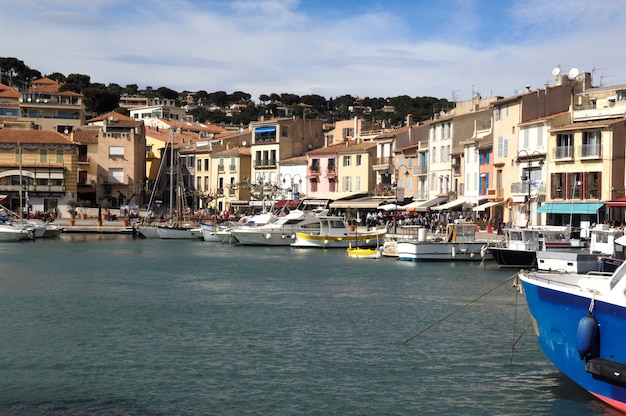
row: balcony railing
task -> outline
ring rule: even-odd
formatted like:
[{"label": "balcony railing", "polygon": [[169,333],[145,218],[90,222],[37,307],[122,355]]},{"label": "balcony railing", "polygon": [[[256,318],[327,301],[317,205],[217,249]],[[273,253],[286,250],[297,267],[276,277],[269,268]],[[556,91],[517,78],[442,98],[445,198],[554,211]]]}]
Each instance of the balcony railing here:
[{"label": "balcony railing", "polygon": [[573,146],[557,146],[553,151],[553,155],[555,159],[571,159],[573,156]]},{"label": "balcony railing", "polygon": [[224,165],[218,165],[218,173],[225,173],[225,169]]},{"label": "balcony railing", "polygon": [[[29,192],[65,192],[65,185],[30,185],[23,188]],[[18,185],[0,185],[0,192],[19,192],[21,187]]]},{"label": "balcony railing", "polygon": [[229,164],[229,171],[232,172],[236,172],[236,166],[235,164],[231,164],[230,166]]},{"label": "balcony railing", "polygon": [[[528,194],[529,190],[529,181],[518,182],[512,183],[511,188],[511,194]],[[535,192],[544,193],[545,191],[545,184],[541,183],[537,186],[532,184],[532,180],[530,188],[531,192]]]},{"label": "balcony railing", "polygon": [[254,161],[254,167],[257,168],[272,168],[276,167],[276,160],[274,159],[260,159]]},{"label": "balcony railing", "polygon": [[581,145],[578,150],[579,157],[584,158],[597,158],[601,157],[601,148],[600,144],[588,144],[586,145]]},{"label": "balcony railing", "polygon": [[414,174],[417,175],[426,175],[428,170],[426,165],[416,165],[418,166],[414,166]]}]

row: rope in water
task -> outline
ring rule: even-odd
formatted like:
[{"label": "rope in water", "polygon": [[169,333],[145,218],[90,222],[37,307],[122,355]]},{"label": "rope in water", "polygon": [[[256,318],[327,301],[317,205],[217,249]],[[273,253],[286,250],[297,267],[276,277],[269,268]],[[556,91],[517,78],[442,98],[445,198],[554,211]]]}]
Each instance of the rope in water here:
[{"label": "rope in water", "polygon": [[483,293],[462,306],[454,311],[453,311],[430,325],[409,338],[405,339],[402,343],[406,345],[411,341],[424,333],[442,322],[443,322],[462,310],[498,288],[517,276],[517,273],[516,273],[494,287]]}]

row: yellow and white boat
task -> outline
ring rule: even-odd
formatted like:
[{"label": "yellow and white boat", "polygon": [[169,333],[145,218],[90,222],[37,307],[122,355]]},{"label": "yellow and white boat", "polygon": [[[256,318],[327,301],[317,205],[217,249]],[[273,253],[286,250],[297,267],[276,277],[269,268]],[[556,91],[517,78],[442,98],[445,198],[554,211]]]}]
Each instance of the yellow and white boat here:
[{"label": "yellow and white boat", "polygon": [[381,252],[376,248],[352,247],[348,247],[347,250],[348,257],[352,258],[363,259],[377,259],[381,257]]}]

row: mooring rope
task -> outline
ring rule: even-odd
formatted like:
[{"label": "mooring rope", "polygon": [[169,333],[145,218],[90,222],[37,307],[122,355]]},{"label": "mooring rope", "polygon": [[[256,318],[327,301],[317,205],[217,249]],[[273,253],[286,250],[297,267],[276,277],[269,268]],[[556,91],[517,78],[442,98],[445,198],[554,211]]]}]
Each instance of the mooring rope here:
[{"label": "mooring rope", "polygon": [[488,294],[492,292],[512,279],[518,275],[516,273],[494,287],[483,293],[462,306],[454,311],[451,312],[442,318],[428,326],[409,338],[405,339],[402,343],[405,345],[411,341],[424,333],[435,326],[446,320],[457,313],[473,303],[477,301]]}]

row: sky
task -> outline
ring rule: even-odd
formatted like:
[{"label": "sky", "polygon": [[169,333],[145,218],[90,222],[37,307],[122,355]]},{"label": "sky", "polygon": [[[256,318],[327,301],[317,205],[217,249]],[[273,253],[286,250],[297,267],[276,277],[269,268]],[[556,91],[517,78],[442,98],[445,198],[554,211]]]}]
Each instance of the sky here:
[{"label": "sky", "polygon": [[573,68],[592,74],[594,87],[626,84],[626,55],[621,51],[626,35],[626,0],[587,1],[509,0],[120,0],[0,0],[0,56],[16,58],[45,75],[57,72],[67,75],[74,73],[89,75],[92,83],[165,87],[178,91],[245,91],[257,102],[261,94],[315,94],[330,98],[348,94],[360,97],[428,96],[456,101],[469,100],[475,93],[485,97],[514,95],[529,86],[535,89],[555,84],[553,69],[558,66],[565,75]]}]

